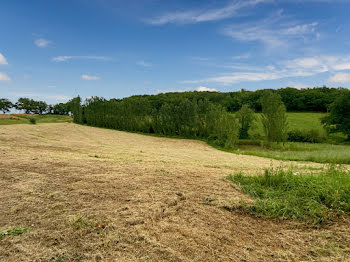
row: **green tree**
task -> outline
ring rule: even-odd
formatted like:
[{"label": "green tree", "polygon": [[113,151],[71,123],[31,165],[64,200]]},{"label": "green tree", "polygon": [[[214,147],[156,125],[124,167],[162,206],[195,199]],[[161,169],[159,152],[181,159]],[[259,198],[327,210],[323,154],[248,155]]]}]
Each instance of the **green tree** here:
[{"label": "green tree", "polygon": [[322,121],[323,123],[326,127],[329,132],[343,132],[346,136],[347,134],[347,140],[350,140],[350,93],[346,93],[344,92],[343,94],[339,96],[339,97],[331,106],[329,115],[325,117]]},{"label": "green tree", "polygon": [[262,122],[264,129],[265,136],[268,142],[285,142],[287,138],[287,122],[286,109],[282,101],[280,96],[276,93],[271,91],[267,91],[261,96],[262,114]]},{"label": "green tree", "polygon": [[36,109],[39,114],[42,114],[48,110],[48,106],[46,102],[42,101],[36,101],[35,104]]},{"label": "green tree", "polygon": [[239,124],[239,138],[242,139],[248,138],[248,132],[255,118],[254,115],[254,111],[246,104],[241,107],[241,108],[235,115],[238,120]]},{"label": "green tree", "polygon": [[7,99],[3,98],[1,98],[0,101],[0,112],[1,110],[4,114],[10,111],[10,110],[13,106],[12,102]]},{"label": "green tree", "polygon": [[20,110],[24,110],[26,114],[28,114],[32,112],[33,108],[33,104],[31,99],[27,98],[19,98],[15,105],[16,109]]},{"label": "green tree", "polygon": [[83,109],[81,105],[81,100],[80,96],[77,97],[72,99],[67,103],[69,103],[69,107],[73,115],[73,121],[76,123],[83,123]]}]

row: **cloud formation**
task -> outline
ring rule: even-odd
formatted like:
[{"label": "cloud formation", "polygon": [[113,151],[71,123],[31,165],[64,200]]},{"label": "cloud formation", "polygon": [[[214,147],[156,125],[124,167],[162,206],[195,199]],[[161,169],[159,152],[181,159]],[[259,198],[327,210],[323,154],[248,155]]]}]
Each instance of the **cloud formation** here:
[{"label": "cloud formation", "polygon": [[311,39],[318,39],[320,35],[317,30],[318,24],[317,22],[307,23],[303,23],[296,21],[286,20],[282,15],[282,9],[275,14],[261,21],[256,21],[253,23],[237,24],[231,25],[223,29],[221,33],[241,42],[262,42],[266,47],[273,48],[287,46],[293,41],[303,40],[304,41]]},{"label": "cloud formation", "polygon": [[11,81],[11,78],[9,76],[2,72],[0,72],[0,81]]},{"label": "cloud formation", "polygon": [[154,18],[150,19],[146,19],[145,22],[154,25],[162,25],[170,23],[179,24],[190,24],[204,22],[220,20],[229,18],[240,14],[238,13],[242,8],[252,7],[262,3],[272,2],[272,0],[244,0],[239,1],[235,1],[223,7],[219,8],[189,10],[180,12],[170,12]]},{"label": "cloud formation", "polygon": [[109,57],[101,56],[56,56],[58,57],[53,57],[52,60],[54,62],[64,62],[75,59],[80,59],[97,60],[102,60],[106,61],[111,59]]},{"label": "cloud formation", "polygon": [[328,79],[328,82],[339,83],[350,83],[350,73],[339,73],[333,76]]},{"label": "cloud formation", "polygon": [[213,88],[210,88],[202,86],[199,86],[199,87],[195,89],[195,91],[202,92],[217,92],[219,91]]},{"label": "cloud formation", "polygon": [[8,65],[8,63],[6,59],[3,55],[4,54],[0,53],[0,65]]},{"label": "cloud formation", "polygon": [[[291,77],[299,77],[312,76],[320,73],[346,70],[350,70],[350,56],[317,56],[315,57],[309,57],[299,58],[278,63],[278,64],[260,67],[255,67],[248,71],[238,72],[237,71],[227,74],[222,74],[218,76],[197,80],[182,81],[182,83],[187,84],[210,83],[217,83],[225,85],[229,85],[242,82],[251,82],[273,80]],[[344,81],[348,78],[343,74],[338,74],[337,78],[332,78],[329,80]],[[248,65],[247,69],[249,69]]]},{"label": "cloud formation", "polygon": [[92,81],[100,80],[100,77],[96,76],[92,76],[84,74],[80,77],[84,80],[90,80],[88,81],[94,80]]},{"label": "cloud formation", "polygon": [[39,48],[44,48],[48,46],[51,42],[51,41],[41,38],[38,39],[34,41],[36,42],[34,42],[36,46],[41,47]]}]

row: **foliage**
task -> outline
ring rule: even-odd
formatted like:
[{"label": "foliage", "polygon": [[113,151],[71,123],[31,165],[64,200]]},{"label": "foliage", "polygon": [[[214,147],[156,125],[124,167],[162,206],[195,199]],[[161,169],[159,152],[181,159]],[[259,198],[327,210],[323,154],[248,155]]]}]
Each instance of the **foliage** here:
[{"label": "foliage", "polygon": [[249,108],[249,106],[245,104],[242,107],[235,115],[238,120],[240,126],[239,131],[239,138],[242,139],[248,138],[248,132],[253,123],[253,122],[255,119],[253,110]]},{"label": "foliage", "polygon": [[287,123],[286,110],[284,105],[279,95],[270,91],[266,91],[261,98],[262,110],[262,118],[261,118],[264,129],[264,133],[266,138],[268,142],[283,142],[286,140],[287,128]]},{"label": "foliage", "polygon": [[339,97],[331,106],[330,114],[323,119],[323,122],[327,128],[329,132],[342,132],[348,136],[348,140],[350,140],[350,93],[345,93],[340,96]]},{"label": "foliage", "polygon": [[79,95],[78,97],[74,98],[68,102],[69,106],[70,109],[73,115],[73,121],[76,123],[83,123],[83,109],[81,106],[81,99]]},{"label": "foliage", "polygon": [[323,171],[319,174],[300,174],[299,172],[285,171],[281,169],[277,170],[266,170],[264,176],[247,176],[240,174],[228,176],[230,180],[238,184],[244,192],[256,199],[253,205],[244,207],[251,213],[258,215],[296,219],[317,225],[326,223],[331,220],[337,215],[345,213],[350,215],[350,172],[348,171],[333,167]]},{"label": "foliage", "polygon": [[3,98],[0,98],[0,112],[1,110],[4,114],[10,111],[10,110],[13,106],[12,102],[7,99]]},{"label": "foliage", "polygon": [[30,125],[31,124],[36,124],[36,119],[34,118],[29,118]]},{"label": "foliage", "polygon": [[20,110],[24,110],[26,114],[31,114],[29,113],[38,114],[42,114],[47,111],[48,107],[48,105],[43,101],[36,101],[32,99],[26,98],[19,98],[15,105],[16,109]]},{"label": "foliage", "polygon": [[[211,139],[214,143],[219,144],[227,148],[233,148],[237,142],[238,136],[238,125],[236,119],[232,114],[228,114],[224,108],[218,105],[211,103],[207,99],[201,100],[176,100],[157,104],[153,104],[147,99],[143,97],[132,97],[121,100],[112,99],[108,100],[97,97],[93,97],[86,100],[84,104],[78,110],[80,98],[74,98],[71,102],[75,105],[71,107],[79,114],[82,112],[80,117],[73,112],[74,121],[78,123],[86,123],[89,125],[136,132],[152,133],[169,136],[179,136],[187,138],[194,138]],[[82,118],[79,122],[78,117]]]},{"label": "foliage", "polygon": [[321,134],[319,130],[316,129],[304,130],[295,129],[288,132],[288,141],[293,142],[301,142],[316,143],[320,143],[324,142],[326,138]]}]

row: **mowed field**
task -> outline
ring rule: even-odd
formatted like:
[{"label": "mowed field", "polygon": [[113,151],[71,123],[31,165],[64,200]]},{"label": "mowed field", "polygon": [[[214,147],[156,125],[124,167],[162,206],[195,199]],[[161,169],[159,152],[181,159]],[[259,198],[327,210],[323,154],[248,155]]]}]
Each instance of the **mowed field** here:
[{"label": "mowed field", "polygon": [[155,137],[66,123],[53,123],[32,125],[4,125],[0,127],[0,204],[0,233],[15,227],[27,227],[29,231],[17,236],[4,236],[0,241],[0,261],[347,261],[350,254],[350,219],[346,216],[333,223],[318,229],[295,221],[259,218],[236,211],[229,211],[230,207],[242,201],[252,201],[234,184],[226,179],[227,175],[242,171],[254,175],[261,174],[264,168],[284,166],[302,170],[316,170],[324,166],[316,163],[285,162],[252,156],[234,154],[217,150],[199,141]]}]

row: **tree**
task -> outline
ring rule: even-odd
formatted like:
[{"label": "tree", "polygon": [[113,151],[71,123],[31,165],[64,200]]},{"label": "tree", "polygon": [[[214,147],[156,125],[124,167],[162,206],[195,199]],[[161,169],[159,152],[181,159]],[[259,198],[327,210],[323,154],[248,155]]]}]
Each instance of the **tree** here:
[{"label": "tree", "polygon": [[343,94],[339,96],[336,100],[331,106],[329,115],[322,119],[323,124],[325,125],[327,130],[330,132],[343,132],[346,136],[347,134],[347,140],[350,140],[350,93],[346,93],[344,92]]},{"label": "tree", "polygon": [[268,142],[285,142],[287,137],[287,124],[286,109],[282,101],[280,96],[276,93],[271,91],[267,91],[261,96],[262,114],[262,122],[264,129],[265,136]]},{"label": "tree", "polygon": [[32,111],[33,107],[33,105],[30,99],[28,98],[19,98],[15,105],[16,109],[20,110],[24,110],[26,114],[28,114]]},{"label": "tree", "polygon": [[69,104],[69,108],[70,108],[73,115],[73,121],[76,123],[83,123],[83,109],[81,105],[81,100],[80,96],[77,97],[72,99],[68,102]]},{"label": "tree", "polygon": [[47,103],[43,101],[33,101],[35,102],[34,104],[35,108],[37,111],[37,113],[42,114],[46,111],[47,111],[48,107]]},{"label": "tree", "polygon": [[241,108],[236,114],[236,118],[238,119],[239,125],[239,138],[242,139],[248,138],[248,132],[255,118],[254,115],[254,111],[246,104],[241,107]]},{"label": "tree", "polygon": [[1,98],[0,101],[0,112],[1,110],[4,114],[10,111],[10,110],[13,106],[12,102],[7,99],[3,98]]}]

